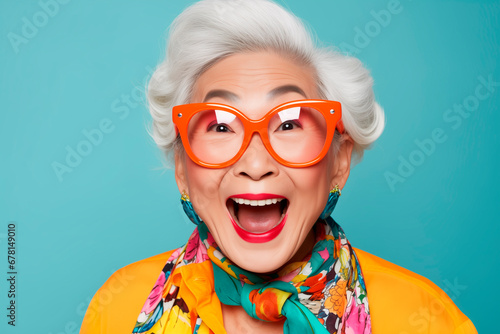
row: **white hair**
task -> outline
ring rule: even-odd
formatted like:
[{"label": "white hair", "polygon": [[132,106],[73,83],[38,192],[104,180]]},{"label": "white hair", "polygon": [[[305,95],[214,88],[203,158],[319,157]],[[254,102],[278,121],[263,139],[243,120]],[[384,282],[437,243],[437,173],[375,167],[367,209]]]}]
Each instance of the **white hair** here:
[{"label": "white hair", "polygon": [[[373,80],[368,70],[364,67],[359,59],[344,55],[332,48],[317,47],[301,20],[271,0],[202,0],[190,6],[179,15],[171,25],[165,59],[156,69],[149,82],[147,95],[153,122],[152,136],[156,143],[167,155],[179,146],[180,142],[176,136],[171,114],[175,105],[189,103],[195,81],[209,67],[219,60],[230,55],[243,52],[267,50],[277,52],[308,66],[316,71],[317,87],[322,98],[342,102],[342,119],[347,132],[354,142],[354,153],[355,161],[361,160],[363,153],[382,133],[384,126],[384,111],[375,101],[373,89]],[[336,135],[333,145],[338,148],[340,136]]]}]

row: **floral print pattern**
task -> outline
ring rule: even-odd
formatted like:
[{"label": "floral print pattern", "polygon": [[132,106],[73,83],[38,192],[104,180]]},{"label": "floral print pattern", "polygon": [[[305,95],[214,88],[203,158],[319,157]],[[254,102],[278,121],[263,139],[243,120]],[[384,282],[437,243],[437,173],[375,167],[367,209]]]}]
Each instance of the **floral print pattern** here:
[{"label": "floral print pattern", "polygon": [[231,263],[220,251],[206,226],[202,223],[196,228],[185,246],[178,249],[169,258],[142,309],[132,333],[212,333],[196,310],[196,305],[190,309],[180,288],[182,280],[179,275],[183,266],[194,266],[211,263],[213,268],[213,277],[202,278],[211,280],[218,298],[223,303],[231,305],[241,305],[250,316],[265,321],[281,321],[285,316],[284,333],[326,333],[367,334],[371,333],[371,321],[365,283],[358,260],[342,229],[332,218],[328,217],[324,220],[320,219],[314,227],[316,235],[316,243],[311,254],[301,262],[291,263],[273,275],[259,275],[244,270]]}]

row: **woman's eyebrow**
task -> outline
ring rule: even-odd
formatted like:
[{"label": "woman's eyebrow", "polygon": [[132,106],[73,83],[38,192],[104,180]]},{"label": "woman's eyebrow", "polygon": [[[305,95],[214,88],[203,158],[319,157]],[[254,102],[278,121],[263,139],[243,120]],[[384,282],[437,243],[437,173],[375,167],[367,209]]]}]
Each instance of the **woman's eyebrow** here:
[{"label": "woman's eyebrow", "polygon": [[239,100],[239,96],[229,91],[220,89],[216,89],[218,90],[212,90],[208,92],[203,100],[203,102],[205,102],[213,98],[217,97],[234,102],[238,100]]},{"label": "woman's eyebrow", "polygon": [[[284,85],[273,89],[267,94],[267,98],[270,99],[280,95],[283,95],[290,92],[295,92],[301,95],[305,98],[308,97],[302,89],[295,85]],[[208,92],[203,100],[205,102],[213,98],[217,97],[234,102],[240,99],[238,95],[232,92],[226,90],[220,89],[215,89],[217,90],[212,90]]]},{"label": "woman's eyebrow", "polygon": [[302,89],[295,85],[283,85],[285,86],[280,86],[276,88],[275,88],[268,93],[268,99],[270,99],[280,95],[283,95],[290,92],[295,92],[302,95],[304,98],[308,98],[307,97],[305,93]]}]

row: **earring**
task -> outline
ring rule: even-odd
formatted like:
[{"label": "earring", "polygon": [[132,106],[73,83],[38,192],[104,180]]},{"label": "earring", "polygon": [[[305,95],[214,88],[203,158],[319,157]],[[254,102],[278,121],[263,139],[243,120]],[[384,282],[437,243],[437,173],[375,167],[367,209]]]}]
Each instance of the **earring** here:
[{"label": "earring", "polygon": [[183,191],[181,197],[181,203],[184,211],[188,217],[195,225],[199,225],[202,221],[201,219],[195,211],[188,195],[185,191]]},{"label": "earring", "polygon": [[324,210],[323,211],[320,216],[321,219],[325,219],[331,215],[337,203],[338,199],[341,194],[341,192],[338,185],[337,185],[330,191],[327,203]]}]

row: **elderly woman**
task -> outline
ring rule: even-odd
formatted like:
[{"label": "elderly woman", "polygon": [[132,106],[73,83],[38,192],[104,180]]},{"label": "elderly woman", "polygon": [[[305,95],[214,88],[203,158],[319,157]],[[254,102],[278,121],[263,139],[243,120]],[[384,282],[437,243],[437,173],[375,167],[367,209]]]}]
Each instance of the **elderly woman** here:
[{"label": "elderly woman", "polygon": [[317,48],[299,19],[269,0],[239,1],[203,0],[186,9],[175,21],[171,29],[165,61],[156,70],[150,82],[148,95],[156,142],[167,154],[173,151],[176,180],[185,212],[197,226],[185,246],[130,265],[115,273],[93,297],[80,333],[445,333],[476,333],[473,325],[438,287],[422,277],[351,246],[342,229],[330,216],[348,178],[352,159],[361,158],[363,151],[382,133],[385,115],[374,99],[371,76],[358,60],[330,50]]}]

